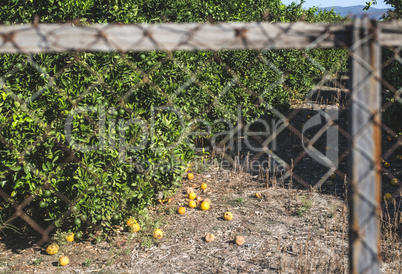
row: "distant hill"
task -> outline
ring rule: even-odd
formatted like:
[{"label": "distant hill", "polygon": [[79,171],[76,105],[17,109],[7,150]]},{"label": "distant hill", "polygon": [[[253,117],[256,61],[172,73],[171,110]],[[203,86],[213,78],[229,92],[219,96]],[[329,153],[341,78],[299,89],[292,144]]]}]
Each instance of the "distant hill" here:
[{"label": "distant hill", "polygon": [[[377,9],[372,7],[367,11],[363,10],[364,6],[362,5],[359,5],[355,6],[350,6],[346,7],[336,6],[333,7],[335,12],[340,14],[342,16],[346,16],[350,14],[352,18],[353,17],[360,17],[366,14],[371,18],[377,19],[377,20],[381,18],[383,14],[387,12],[389,10],[387,9]],[[331,7],[324,7],[323,10],[330,10],[333,8]]]}]

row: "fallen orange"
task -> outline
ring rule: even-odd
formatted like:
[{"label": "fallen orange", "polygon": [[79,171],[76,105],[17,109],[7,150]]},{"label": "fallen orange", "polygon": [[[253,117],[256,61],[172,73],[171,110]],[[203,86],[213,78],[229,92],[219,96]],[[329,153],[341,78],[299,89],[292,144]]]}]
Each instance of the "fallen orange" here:
[{"label": "fallen orange", "polygon": [[384,196],[384,199],[388,201],[390,201],[392,199],[392,195],[390,193],[386,193]]},{"label": "fallen orange", "polygon": [[194,192],[190,192],[188,196],[190,198],[188,199],[194,200],[196,198],[196,194]]},{"label": "fallen orange", "polygon": [[210,205],[208,202],[204,201],[201,203],[201,209],[205,211],[209,209]]},{"label": "fallen orange", "polygon": [[129,225],[129,230],[131,233],[135,233],[139,231],[140,229],[140,225],[137,223],[134,224],[130,226]]},{"label": "fallen orange", "polygon": [[398,186],[399,184],[399,180],[397,178],[393,178],[392,180],[391,178],[391,185],[394,186]]},{"label": "fallen orange", "polygon": [[69,264],[69,260],[68,256],[61,256],[59,259],[59,265],[64,266],[68,264]]},{"label": "fallen orange", "polygon": [[127,225],[130,226],[131,226],[137,223],[135,219],[131,218],[129,218],[126,222]]},{"label": "fallen orange", "polygon": [[73,242],[74,240],[74,233],[71,232],[66,238],[67,241],[69,242]]},{"label": "fallen orange", "polygon": [[233,216],[231,212],[226,212],[224,215],[224,219],[227,220],[232,220]]},{"label": "fallen orange", "polygon": [[49,245],[46,249],[46,253],[50,255],[54,255],[55,254],[59,251],[59,246],[55,243],[53,243]]},{"label": "fallen orange", "polygon": [[243,245],[245,240],[244,241],[244,237],[242,236],[236,236],[235,241],[236,244],[239,245]]},{"label": "fallen orange", "polygon": [[190,200],[189,203],[189,207],[191,208],[195,208],[196,206],[196,202],[194,200]]},{"label": "fallen orange", "polygon": [[160,229],[155,229],[153,234],[154,238],[159,239],[161,239],[163,236],[163,231]]},{"label": "fallen orange", "polygon": [[180,214],[184,214],[185,212],[185,208],[184,207],[180,207],[178,210],[179,215]]},{"label": "fallen orange", "polygon": [[209,242],[213,242],[215,238],[213,234],[209,233],[205,236],[205,241]]}]

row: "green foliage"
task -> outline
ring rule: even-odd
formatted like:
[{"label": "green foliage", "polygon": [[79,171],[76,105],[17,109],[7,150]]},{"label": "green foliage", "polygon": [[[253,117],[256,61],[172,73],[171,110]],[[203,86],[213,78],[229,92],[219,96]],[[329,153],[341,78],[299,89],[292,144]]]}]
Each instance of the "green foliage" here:
[{"label": "green foliage", "polygon": [[91,258],[87,258],[83,263],[84,266],[89,267],[90,267],[90,266],[93,262]]},{"label": "green foliage", "polygon": [[300,216],[302,216],[306,213],[309,213],[312,206],[312,201],[307,199],[305,196],[302,196],[301,199],[301,204],[297,210],[297,214]]},{"label": "green foliage", "polygon": [[[289,99],[304,95],[323,74],[346,69],[346,51],[314,49],[310,50],[235,51],[147,52],[108,53],[38,54],[27,56],[20,54],[0,54],[0,73],[3,77],[4,84],[0,90],[0,133],[2,145],[0,149],[0,187],[11,196],[7,201],[1,201],[4,217],[14,214],[13,202],[20,203],[32,194],[33,199],[23,210],[42,225],[54,221],[58,227],[75,231],[111,231],[126,218],[150,204],[159,193],[168,195],[177,189],[187,162],[194,156],[190,139],[181,139],[189,130],[206,129],[201,123],[190,125],[191,118],[202,119],[213,126],[209,136],[228,127],[227,123],[216,119],[224,119],[236,123],[239,103],[243,119],[249,121],[274,108],[280,110],[288,106]],[[285,7],[280,1],[247,0],[243,1],[193,1],[189,3],[178,1],[74,1],[11,0],[0,7],[0,21],[4,23],[30,23],[36,15],[45,23],[64,22],[80,18],[80,24],[97,23],[130,23],[250,21],[292,22],[302,20],[309,22],[327,21],[338,22],[345,20],[330,11],[319,11],[315,8],[305,10],[295,3]],[[66,121],[71,118],[71,139],[65,130]],[[92,146],[96,149],[83,152],[79,145]],[[134,150],[124,149],[125,145],[140,146]],[[130,121],[136,121],[129,125],[123,125]]]},{"label": "green foliage", "polygon": [[122,23],[175,22],[201,22],[214,21],[218,22],[239,21],[247,22],[254,21],[286,22],[303,20],[310,22],[331,21],[331,22],[345,20],[331,11],[318,11],[318,8],[302,9],[302,0],[300,4],[293,3],[288,6],[282,4],[280,0],[267,1],[261,0],[239,0],[223,1],[211,0],[207,1],[197,0],[191,2],[168,0],[116,0],[112,1],[96,0],[65,0],[61,1],[23,0],[10,0],[0,6],[0,21],[6,23],[31,23],[35,16],[39,16],[41,22],[65,22],[80,18],[83,22],[98,23],[108,23],[117,22]]},{"label": "green foliage", "polygon": [[37,266],[39,266],[44,260],[42,256],[38,256],[40,257],[36,257],[32,259],[32,265]]},{"label": "green foliage", "polygon": [[[382,70],[382,79],[388,83],[383,85],[384,92],[383,97],[383,105],[387,102],[392,102],[392,104],[387,106],[383,115],[383,121],[401,136],[402,132],[400,118],[402,115],[402,102],[400,98],[400,92],[396,92],[402,88],[402,65],[400,61],[400,57],[402,54],[401,50],[396,49],[382,48],[382,63],[388,63]],[[387,14],[383,16],[385,20],[398,19],[402,19],[402,2],[399,0],[384,0],[384,2],[392,7]],[[365,9],[369,9],[373,5],[377,4],[377,0],[373,1],[367,2]],[[396,56],[399,59],[395,59]]]},{"label": "green foliage", "polygon": [[[402,134],[402,130],[401,126],[400,117],[402,117],[402,101],[400,98],[401,93],[400,90],[402,87],[402,65],[399,60],[395,59],[391,62],[389,61],[396,57],[397,50],[393,50],[386,48],[382,48],[382,59],[383,63],[387,62],[387,66],[382,69],[382,77],[385,82],[383,84],[383,88],[384,92],[383,97],[383,104],[388,103],[386,108],[383,114],[383,120],[385,124],[393,129],[393,131],[399,134]],[[399,57],[402,53],[401,49],[399,50]],[[392,105],[388,105],[391,101]]]},{"label": "green foliage", "polygon": [[[386,20],[393,19],[402,19],[402,4],[401,0],[384,0],[384,3],[390,5],[391,5],[392,9],[393,10],[389,9],[388,13],[384,16]],[[372,1],[366,2],[366,5],[364,9],[367,10],[373,5],[377,4],[377,0]]]},{"label": "green foliage", "polygon": [[[6,65],[2,72],[6,79],[4,88],[0,91],[1,95],[0,104],[1,110],[0,117],[2,142],[9,145],[0,147],[0,178],[3,190],[12,197],[4,205],[4,210],[8,216],[13,213],[12,202],[23,202],[26,196],[33,195],[34,200],[25,208],[35,220],[56,221],[57,227],[66,224],[75,230],[100,228],[104,231],[110,231],[130,213],[151,203],[157,192],[170,193],[177,188],[187,161],[191,158],[192,152],[186,142],[182,141],[168,149],[169,145],[177,140],[180,134],[180,117],[169,112],[154,111],[155,121],[151,123],[151,106],[162,104],[163,97],[155,91],[155,99],[144,100],[149,88],[133,90],[129,99],[125,101],[120,98],[142,79],[137,72],[131,73],[129,69],[116,61],[120,56],[114,53],[102,54],[83,53],[76,56],[80,61],[76,62],[71,54],[38,54],[28,61],[21,55],[2,55],[0,59]],[[140,149],[133,151],[120,150],[125,141],[133,146],[140,144],[143,137],[141,124],[137,123],[127,128],[120,127],[118,122],[124,122],[134,118],[153,125],[153,132],[149,141]],[[72,142],[68,142],[64,127],[68,117],[76,110],[94,106],[97,112],[84,112],[74,115],[71,124],[71,136]],[[104,109],[105,139],[102,145],[100,127],[102,118],[99,112]],[[82,151],[77,144],[89,146],[99,146],[94,151]],[[59,219],[64,213],[68,212],[70,203],[75,206],[71,214]],[[46,72],[40,73],[34,68],[34,64],[46,68]],[[117,133],[124,131],[125,135],[123,143]],[[34,100],[32,96],[41,89],[42,94]],[[13,74],[8,72],[14,68],[19,69]],[[110,65],[114,66],[114,70],[109,73]],[[87,64],[91,69],[84,69]],[[54,86],[48,83],[54,81]]]}]

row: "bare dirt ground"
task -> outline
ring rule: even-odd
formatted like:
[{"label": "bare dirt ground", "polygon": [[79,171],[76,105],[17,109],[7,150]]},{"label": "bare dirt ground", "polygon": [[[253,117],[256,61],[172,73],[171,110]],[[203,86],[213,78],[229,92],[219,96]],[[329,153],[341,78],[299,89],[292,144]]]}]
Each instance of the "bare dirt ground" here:
[{"label": "bare dirt ground", "polygon": [[[216,167],[197,175],[192,181],[186,180],[184,185],[169,204],[160,205],[150,210],[149,215],[153,225],[147,224],[147,220],[139,219],[144,225],[144,230],[136,234],[121,232],[110,240],[94,244],[89,241],[62,244],[59,254],[69,255],[71,263],[66,267],[57,266],[58,255],[50,256],[45,254],[43,248],[9,249],[1,248],[1,272],[55,272],[65,273],[103,272],[174,273],[204,272],[202,273],[233,272],[260,273],[265,272],[303,272],[308,269],[319,271],[344,272],[347,266],[347,210],[340,198],[311,192],[284,188],[277,186],[269,186],[248,174],[234,174]],[[188,208],[187,188],[193,186],[198,196],[211,199],[211,208],[207,211]],[[157,225],[165,234],[163,240],[154,240],[151,236],[157,218]],[[235,244],[234,240],[237,235],[245,236],[245,244],[241,246]],[[204,236],[208,233],[215,234],[215,241],[210,243],[205,241]],[[234,217],[231,221],[224,220],[223,215],[226,211],[232,212]],[[177,208],[182,205],[186,206],[186,213],[182,215],[176,213]],[[200,191],[199,186],[203,181],[209,185],[207,191]],[[261,192],[262,198],[255,198],[255,192]]]},{"label": "bare dirt ground", "polygon": [[[200,158],[191,172],[196,176],[191,180],[183,179],[182,186],[169,203],[161,204],[149,208],[139,216],[135,216],[141,225],[141,230],[137,233],[128,233],[127,226],[106,241],[96,242],[88,235],[83,240],[67,243],[63,238],[64,234],[54,235],[54,240],[60,244],[60,252],[56,255],[47,255],[44,248],[35,245],[39,238],[20,236],[16,234],[0,234],[0,273],[158,273],[348,273],[348,208],[345,202],[347,193],[344,180],[339,176],[317,189],[303,187],[291,178],[284,180],[280,174],[261,175],[225,169],[216,161],[205,163]],[[383,205],[385,217],[389,211],[390,218],[383,222],[382,257],[381,271],[385,273],[402,273],[402,245],[397,224],[389,222],[400,221],[392,214],[400,211],[400,192],[386,183],[382,190],[392,192],[393,200]],[[294,166],[294,172],[306,181],[314,183],[326,172],[305,155],[305,159]],[[211,199],[210,210],[202,211],[198,206],[194,209],[188,207],[187,189],[193,188],[198,196]],[[302,149],[294,145],[298,137],[288,138],[278,146],[283,158],[296,156]],[[303,110],[291,122],[296,128],[305,120],[306,115],[314,114],[313,110]],[[70,265],[62,267],[57,265],[58,259],[62,254],[70,257]],[[160,240],[153,239],[152,234],[155,228],[163,229],[164,237]],[[390,170],[394,173],[400,171],[401,163],[392,159]],[[241,246],[234,243],[235,236],[244,236],[246,242]],[[215,234],[215,242],[206,242],[204,238],[207,233]],[[223,217],[226,211],[233,213],[233,219],[227,222]],[[177,209],[182,205],[187,209],[184,215],[177,214]],[[345,170],[347,166],[345,161],[341,161],[339,170]],[[200,188],[201,183],[207,183],[208,189],[204,192]],[[262,194],[261,199],[254,196],[258,192]],[[282,134],[290,136],[288,132]]]},{"label": "bare dirt ground", "polygon": [[[292,189],[277,185],[275,181],[267,182],[249,174],[234,173],[214,166],[200,174],[196,174],[193,180],[185,180],[181,189],[169,203],[150,208],[148,214],[139,218],[142,229],[137,234],[123,231],[106,241],[95,243],[88,240],[62,244],[58,255],[46,255],[43,248],[33,246],[20,250],[21,243],[8,244],[8,249],[3,242],[0,247],[0,273],[88,273],[92,272],[103,273],[276,273],[346,273],[348,268],[347,252],[348,248],[348,209],[342,200],[336,196],[323,194],[312,191]],[[388,261],[381,266],[384,273],[399,273],[401,269],[400,241],[392,252],[388,252]],[[211,200],[211,208],[207,211],[203,211],[198,207],[193,209],[186,206],[188,202],[187,188],[193,188],[197,195]],[[61,253],[70,257],[70,264],[64,267],[58,266],[57,261]],[[155,240],[151,233],[156,226],[164,231],[164,237],[160,240]],[[246,242],[241,246],[234,244],[234,238],[239,235],[244,236]],[[215,241],[208,243],[204,238],[207,233],[215,234]],[[229,221],[224,220],[223,215],[227,210],[233,213],[233,219]],[[186,207],[186,214],[180,215],[175,212],[182,205]],[[209,185],[205,192],[198,188],[203,181]],[[261,198],[255,198],[256,191],[262,194]]]}]

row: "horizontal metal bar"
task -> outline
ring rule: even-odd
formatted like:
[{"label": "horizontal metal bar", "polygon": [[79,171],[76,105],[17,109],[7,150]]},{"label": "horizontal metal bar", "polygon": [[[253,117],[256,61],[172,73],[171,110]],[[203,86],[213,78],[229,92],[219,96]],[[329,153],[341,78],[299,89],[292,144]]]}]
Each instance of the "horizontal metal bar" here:
[{"label": "horizontal metal bar", "polygon": [[[318,48],[349,47],[351,43],[350,36],[352,24],[271,23],[241,23],[199,24],[195,23],[177,24],[107,25],[97,25],[77,26],[71,23],[64,24],[10,25],[0,25],[0,53],[28,53],[51,52],[86,51],[119,51],[123,52],[130,51],[165,50],[169,51],[180,50],[209,50],[232,49],[286,49],[291,48],[300,49],[313,47]],[[395,21],[390,23],[381,23],[378,38],[381,44],[388,46],[397,46],[402,45],[402,22]]]},{"label": "horizontal metal bar", "polygon": [[241,23],[199,24],[195,23],[177,24],[109,25],[98,25],[76,26],[72,23],[64,24],[12,25],[0,25],[0,53],[15,53],[20,52],[25,53],[83,51],[119,51],[124,52],[132,50],[138,51],[157,50],[209,50],[232,49],[274,49],[317,47],[321,48],[336,47],[344,47],[349,45],[351,24],[318,24],[296,23]]}]

